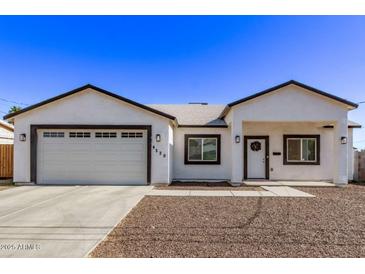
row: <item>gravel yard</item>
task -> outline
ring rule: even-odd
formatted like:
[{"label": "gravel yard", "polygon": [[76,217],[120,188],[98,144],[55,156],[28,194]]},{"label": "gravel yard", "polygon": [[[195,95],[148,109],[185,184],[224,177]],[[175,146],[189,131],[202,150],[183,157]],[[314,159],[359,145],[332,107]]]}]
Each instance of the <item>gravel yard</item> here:
[{"label": "gravel yard", "polygon": [[350,185],[345,188],[316,188],[300,187],[296,188],[315,195],[317,198],[220,197],[145,197],[96,249],[92,252],[91,256],[96,257],[365,257],[365,185]]},{"label": "gravel yard", "polygon": [[225,190],[246,191],[261,191],[264,190],[260,187],[253,187],[244,185],[240,186],[233,186],[226,182],[174,182],[167,186],[156,186],[155,189],[164,190]]}]

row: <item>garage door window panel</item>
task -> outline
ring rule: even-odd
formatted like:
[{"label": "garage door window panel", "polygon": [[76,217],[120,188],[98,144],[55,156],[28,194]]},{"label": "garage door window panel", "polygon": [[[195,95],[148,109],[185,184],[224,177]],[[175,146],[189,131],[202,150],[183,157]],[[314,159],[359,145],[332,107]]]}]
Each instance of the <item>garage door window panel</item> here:
[{"label": "garage door window panel", "polygon": [[122,132],[121,135],[122,138],[143,138],[143,133],[141,132]]},{"label": "garage door window panel", "polygon": [[46,138],[63,138],[64,136],[64,132],[43,132],[43,137]]},{"label": "garage door window panel", "polygon": [[89,132],[69,132],[69,138],[89,138],[91,137],[91,133]]},{"label": "garage door window panel", "polygon": [[96,132],[95,134],[95,138],[116,138],[117,136],[117,132]]}]

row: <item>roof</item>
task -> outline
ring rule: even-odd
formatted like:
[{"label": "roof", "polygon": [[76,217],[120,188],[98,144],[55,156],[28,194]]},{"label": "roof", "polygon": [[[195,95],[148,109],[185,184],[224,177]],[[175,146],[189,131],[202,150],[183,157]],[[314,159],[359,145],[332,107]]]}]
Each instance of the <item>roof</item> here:
[{"label": "roof", "polygon": [[320,90],[310,86],[304,84],[294,80],[291,80],[281,84],[265,90],[254,94],[244,98],[238,100],[228,104],[228,108],[236,105],[253,99],[277,90],[286,86],[291,85],[295,85],[315,93],[329,98],[357,109],[358,105],[358,104],[336,96]]},{"label": "roof", "polygon": [[143,109],[156,114],[172,120],[176,119],[174,116],[170,115],[147,106],[131,100],[116,94],[100,88],[92,85],[88,84],[70,91],[51,98],[30,106],[22,109],[19,111],[9,114],[6,115],[2,118],[7,119],[9,119],[18,115],[34,109],[47,104],[66,97],[75,94],[84,90],[90,88],[103,94],[110,96],[114,98]]},{"label": "roof", "polygon": [[227,105],[217,105],[195,104],[152,104],[147,106],[169,114],[176,117],[180,127],[192,127],[196,126],[213,127],[227,127],[227,125],[223,119],[218,118],[221,113],[226,106]]},{"label": "roof", "polygon": [[14,131],[14,127],[13,125],[8,123],[8,122],[1,120],[0,121],[0,126],[1,126],[13,132]]},{"label": "roof", "polygon": [[[49,99],[33,105],[11,114],[5,115],[3,119],[8,119],[20,114],[57,100],[84,90],[89,88],[122,101],[167,118],[173,120],[177,120],[179,127],[227,127],[224,117],[229,111],[230,107],[252,99],[292,84],[299,86],[313,92],[317,93],[353,107],[357,107],[357,104],[351,102],[308,86],[293,80],[292,80],[244,98],[226,105],[191,104],[154,104],[144,105],[97,87],[89,84]],[[357,128],[362,126],[349,120],[349,127],[353,128]],[[326,126],[331,128],[331,125]]]}]

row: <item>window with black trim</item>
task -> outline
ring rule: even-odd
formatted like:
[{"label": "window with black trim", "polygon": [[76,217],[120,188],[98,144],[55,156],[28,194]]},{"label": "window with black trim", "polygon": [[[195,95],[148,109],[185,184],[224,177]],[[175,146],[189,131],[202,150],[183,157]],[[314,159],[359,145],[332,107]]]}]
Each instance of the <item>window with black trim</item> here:
[{"label": "window with black trim", "polygon": [[69,138],[90,138],[91,136],[90,132],[69,132]]},{"label": "window with black trim", "polygon": [[283,141],[284,147],[283,152],[284,150],[284,156],[283,161],[284,165],[320,165],[320,135],[284,135],[284,139]]},{"label": "window with black trim", "polygon": [[188,134],[185,137],[185,164],[220,164],[220,158],[221,136],[219,135],[208,134],[204,135]]},{"label": "window with black trim", "polygon": [[64,136],[64,132],[43,132],[43,137],[48,138],[63,138]]},{"label": "window with black trim", "polygon": [[143,133],[141,132],[122,132],[121,135],[122,138],[141,138],[143,137]]},{"label": "window with black trim", "polygon": [[95,134],[95,138],[115,138],[117,137],[117,133],[115,132],[96,132]]}]

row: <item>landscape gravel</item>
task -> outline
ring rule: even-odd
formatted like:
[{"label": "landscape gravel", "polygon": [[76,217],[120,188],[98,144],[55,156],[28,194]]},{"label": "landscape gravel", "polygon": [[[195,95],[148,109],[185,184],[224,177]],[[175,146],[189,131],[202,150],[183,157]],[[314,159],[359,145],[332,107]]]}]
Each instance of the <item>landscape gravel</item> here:
[{"label": "landscape gravel", "polygon": [[156,196],[145,197],[129,214],[90,255],[94,257],[365,257],[365,185],[350,185],[344,188],[320,188],[298,187],[297,189],[313,194],[317,198],[239,197],[167,197]]}]

